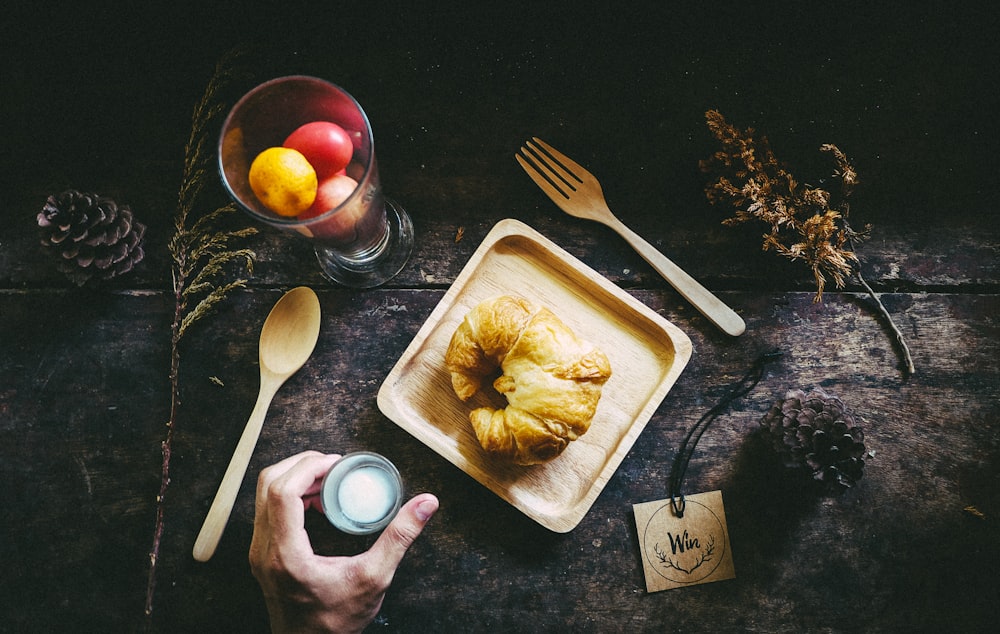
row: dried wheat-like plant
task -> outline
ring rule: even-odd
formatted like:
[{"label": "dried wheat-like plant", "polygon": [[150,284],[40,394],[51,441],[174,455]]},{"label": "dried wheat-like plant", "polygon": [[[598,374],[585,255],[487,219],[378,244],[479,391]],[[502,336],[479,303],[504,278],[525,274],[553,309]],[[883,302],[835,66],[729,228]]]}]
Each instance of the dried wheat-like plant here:
[{"label": "dried wheat-like plant", "polygon": [[214,174],[211,167],[213,155],[209,132],[226,105],[219,99],[223,88],[232,78],[236,53],[231,53],[220,59],[202,97],[193,110],[191,131],[185,147],[184,161],[174,220],[174,233],[168,245],[172,260],[172,289],[175,300],[174,316],[171,328],[171,403],[166,435],[162,443],[161,485],[158,496],[153,542],[149,554],[150,561],[145,608],[147,620],[152,615],[157,565],[164,524],[164,503],[170,479],[171,444],[179,402],[180,341],[193,324],[206,316],[235,289],[245,287],[247,278],[228,279],[234,268],[252,276],[255,254],[250,249],[234,247],[234,242],[258,232],[252,227],[229,230],[219,228],[220,220],[237,210],[233,203],[224,204],[206,212],[201,211],[204,187]]},{"label": "dried wheat-like plant", "polygon": [[871,228],[866,226],[863,232],[856,232],[848,222],[849,206],[847,200],[858,181],[857,173],[843,152],[835,144],[820,145],[821,151],[831,154],[835,162],[833,176],[841,185],[836,195],[827,190],[801,184],[776,158],[766,137],[756,137],[753,129],[740,130],[727,122],[721,113],[712,109],[705,114],[708,127],[722,148],[701,163],[702,171],[714,173],[715,179],[705,189],[710,203],[731,205],[735,210],[734,215],[722,222],[729,226],[758,220],[768,228],[763,240],[763,250],[775,252],[790,259],[804,261],[811,269],[817,288],[814,301],[820,302],[829,277],[839,289],[850,279],[856,280],[876,303],[879,312],[889,325],[902,355],[907,374],[915,372],[911,354],[900,331],[877,294],[862,276],[858,257],[854,245],[865,237]]}]

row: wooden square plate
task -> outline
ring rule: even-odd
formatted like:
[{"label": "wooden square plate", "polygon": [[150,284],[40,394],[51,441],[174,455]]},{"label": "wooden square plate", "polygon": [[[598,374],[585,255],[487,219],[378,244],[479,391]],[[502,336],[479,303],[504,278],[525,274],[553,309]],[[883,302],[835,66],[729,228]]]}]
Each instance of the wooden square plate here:
[{"label": "wooden square plate", "polygon": [[[387,417],[519,510],[554,532],[570,532],[584,517],[690,359],[692,346],[689,338],[670,322],[528,226],[511,218],[496,224],[428,318],[380,388],[376,402]],[[506,405],[503,397],[488,387],[464,404],[455,394],[443,359],[452,335],[469,310],[485,299],[505,294],[520,296],[551,309],[581,338],[593,343],[608,355],[613,374],[605,385],[590,430],[549,463],[523,468],[486,455],[480,446],[468,418],[471,409],[488,404],[498,408]]]}]

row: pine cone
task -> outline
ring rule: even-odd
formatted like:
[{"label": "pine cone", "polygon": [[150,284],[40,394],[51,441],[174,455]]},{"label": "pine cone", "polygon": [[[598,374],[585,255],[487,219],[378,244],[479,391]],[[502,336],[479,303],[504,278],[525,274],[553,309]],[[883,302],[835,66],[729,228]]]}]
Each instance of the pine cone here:
[{"label": "pine cone", "polygon": [[126,205],[118,205],[114,200],[91,193],[82,193],[75,190],[67,190],[58,195],[50,195],[36,219],[42,231],[41,243],[58,257],[60,270],[78,285],[82,286],[91,280],[107,280],[128,272],[144,257],[142,242],[146,227],[134,219],[131,209]]},{"label": "pine cone", "polygon": [[807,394],[800,390],[789,391],[783,399],[779,399],[761,420],[761,429],[786,466],[803,468],[812,474],[815,480],[831,486],[850,487],[863,476],[865,446],[863,430],[846,410],[842,401],[819,388]]}]

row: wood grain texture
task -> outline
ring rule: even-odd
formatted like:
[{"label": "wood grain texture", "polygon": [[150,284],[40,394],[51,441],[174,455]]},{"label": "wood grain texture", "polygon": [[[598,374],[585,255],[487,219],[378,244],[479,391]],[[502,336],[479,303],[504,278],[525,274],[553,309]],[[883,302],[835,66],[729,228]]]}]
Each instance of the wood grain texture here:
[{"label": "wood grain texture", "polygon": [[[441,297],[441,291],[383,290],[364,294],[321,289],[326,334],[316,355],[276,398],[220,550],[208,565],[192,561],[189,549],[255,393],[253,320],[262,319],[278,292],[245,292],[222,315],[233,327],[200,331],[185,350],[184,411],[177,432],[157,621],[168,632],[210,623],[222,628],[243,614],[263,614],[244,557],[252,523],[252,483],[259,469],[300,448],[341,451],[365,448],[385,453],[399,466],[409,491],[433,490],[442,497],[442,510],[401,568],[383,612],[389,623],[415,623],[442,630],[508,627],[529,616],[546,627],[572,625],[603,632],[625,619],[641,630],[679,617],[688,622],[710,619],[721,627],[795,627],[922,626],[939,611],[961,610],[973,625],[993,610],[976,588],[992,583],[990,573],[974,564],[955,566],[970,552],[982,563],[996,556],[996,437],[990,424],[999,414],[997,296],[893,295],[885,298],[912,329],[919,373],[902,383],[882,331],[857,297],[833,295],[817,307],[808,293],[774,295],[726,294],[748,319],[747,339],[723,340],[709,327],[690,330],[697,354],[591,510],[574,532],[557,536],[541,528],[383,417],[373,401],[389,363],[399,356]],[[149,416],[150,401],[131,394],[137,383],[102,387],[100,400],[80,406],[91,390],[70,390],[57,355],[35,362],[26,348],[5,359],[4,378],[23,375],[5,391],[4,471],[6,476],[4,533],[20,539],[5,544],[9,592],[45,609],[10,613],[11,623],[56,625],[70,612],[84,623],[129,623],[133,616],[105,611],[105,600],[137,601],[154,501],[156,450],[163,420]],[[736,380],[758,351],[774,346],[787,353],[756,390],[717,422],[700,444],[686,481],[693,490],[723,489],[737,566],[737,580],[676,595],[645,596],[639,568],[620,565],[637,556],[629,504],[664,496],[672,456],[689,425]],[[756,420],[786,388],[820,385],[841,396],[865,425],[870,457],[861,485],[837,498],[819,498],[771,464],[753,441]],[[62,360],[96,354],[108,374],[125,361],[109,347],[121,339],[117,329],[100,337],[88,329],[88,344],[60,344]],[[317,549],[333,553],[360,551],[368,542],[339,536],[315,517],[309,523]],[[134,317],[133,328],[166,315],[161,297],[120,297],[116,306]],[[657,291],[636,291],[637,298],[679,324],[691,317],[675,295]],[[133,336],[128,368],[138,359],[154,373],[164,344]],[[14,392],[49,393],[45,408],[21,408]],[[54,558],[45,565],[21,548],[28,543]],[[480,598],[468,586],[490,594],[494,608],[484,612]],[[351,337],[363,329],[385,333],[379,338]],[[985,514],[985,521],[962,511],[971,504]],[[599,587],[604,598],[597,609],[590,597]]]},{"label": "wood grain texture", "polygon": [[[391,457],[410,492],[434,491],[442,508],[403,561],[372,632],[613,632],[992,631],[1000,618],[995,562],[1000,560],[1000,236],[994,183],[998,96],[980,85],[996,63],[995,16],[975,7],[908,12],[882,5],[852,14],[841,4],[774,8],[708,3],[683,9],[657,1],[571,16],[557,1],[519,9],[445,2],[388,12],[364,3],[320,9],[308,20],[264,6],[235,21],[217,6],[114,14],[74,5],[48,13],[27,2],[4,8],[14,27],[0,43],[4,86],[0,118],[8,123],[0,158],[0,478],[0,631],[268,631],[263,599],[246,562],[252,527],[254,481],[262,468],[304,448],[341,453],[365,448]],[[379,387],[492,227],[505,217],[523,221],[679,328],[693,343],[692,358],[578,526],[563,535],[543,528],[384,416],[375,403]],[[182,345],[181,388],[153,618],[141,615],[169,402],[170,236],[189,116],[217,60],[234,44],[253,42],[229,96],[274,76],[303,72],[334,80],[360,99],[373,123],[383,184],[414,218],[417,244],[410,264],[384,288],[357,293],[326,284],[307,245],[266,229],[246,243],[259,254],[254,279],[187,335]],[[761,250],[760,230],[720,225],[729,212],[706,204],[698,161],[715,150],[702,118],[709,107],[763,133],[801,181],[821,185],[828,172],[818,145],[835,142],[853,161],[862,181],[851,205],[854,224],[873,223],[871,238],[859,247],[864,271],[912,348],[917,373],[905,380],[887,328],[858,286],[828,291],[817,305],[808,269]],[[692,491],[722,489],[734,554],[735,580],[647,595],[630,506],[666,496],[671,463],[689,427],[727,392],[763,350],[784,351],[756,388],[721,415],[697,445],[685,482]],[[275,397],[218,551],[207,564],[193,561],[191,547],[258,391],[257,338],[266,314],[285,290],[303,284],[316,289],[324,312],[317,352]],[[775,466],[754,433],[760,417],[785,390],[817,386],[839,395],[864,426],[869,454],[862,482],[840,496],[827,497]],[[74,289],[39,248],[35,217],[47,195],[71,188],[96,191],[128,204],[147,227],[146,258],[133,273],[100,289]],[[723,336],[677,294],[612,230],[563,215],[524,174],[512,156],[529,136],[542,137],[595,173],[616,216],[738,311],[748,328],[739,339]],[[315,549],[334,556],[363,552],[372,540],[339,535],[316,513],[306,523]],[[330,40],[332,23],[356,25],[355,36]]]}]

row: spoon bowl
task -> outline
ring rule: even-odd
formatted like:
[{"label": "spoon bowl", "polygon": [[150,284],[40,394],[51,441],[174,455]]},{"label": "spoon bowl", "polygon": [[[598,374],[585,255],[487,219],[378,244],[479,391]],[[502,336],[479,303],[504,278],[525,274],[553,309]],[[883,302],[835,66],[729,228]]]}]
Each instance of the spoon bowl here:
[{"label": "spoon bowl", "polygon": [[320,319],[320,308],[317,296],[309,287],[298,287],[287,292],[275,305],[265,321],[261,333],[259,347],[259,357],[260,367],[286,379],[300,369],[312,353],[318,338]]},{"label": "spoon bowl", "polygon": [[298,287],[287,292],[274,306],[266,319],[261,331],[259,346],[260,386],[258,397],[193,548],[193,555],[196,560],[204,562],[212,557],[227,523],[258,439],[270,403],[277,391],[285,381],[302,367],[311,355],[319,336],[321,311],[317,295],[309,287]]}]

